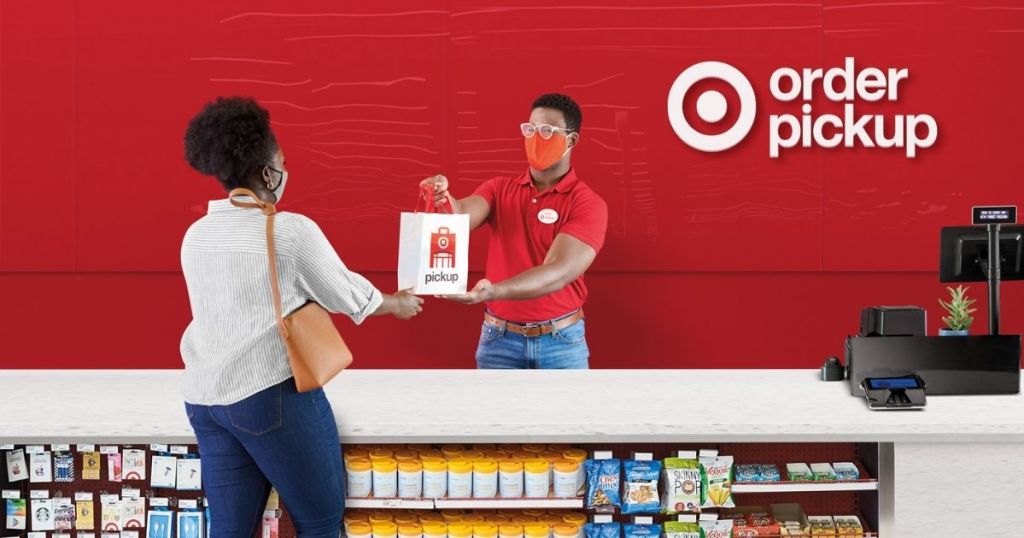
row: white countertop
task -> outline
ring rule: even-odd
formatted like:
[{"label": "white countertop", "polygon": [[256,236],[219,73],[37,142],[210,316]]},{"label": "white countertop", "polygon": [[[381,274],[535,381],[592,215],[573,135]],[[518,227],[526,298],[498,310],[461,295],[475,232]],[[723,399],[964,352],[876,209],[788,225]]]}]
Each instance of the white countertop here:
[{"label": "white countertop", "polygon": [[[926,411],[870,412],[862,399],[849,396],[847,382],[821,383],[813,370],[611,370],[565,371],[387,370],[349,370],[340,375],[326,389],[336,415],[343,443],[512,442],[532,441],[589,443],[656,442],[849,441],[882,442],[1024,442],[1024,399],[1020,396],[946,396],[929,398]],[[194,443],[179,393],[180,370],[0,370],[0,443]]]}]

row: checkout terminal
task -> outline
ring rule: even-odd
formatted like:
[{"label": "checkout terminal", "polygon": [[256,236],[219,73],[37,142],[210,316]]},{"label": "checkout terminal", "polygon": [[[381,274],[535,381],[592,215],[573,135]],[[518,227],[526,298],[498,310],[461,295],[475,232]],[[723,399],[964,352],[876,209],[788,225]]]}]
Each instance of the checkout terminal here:
[{"label": "checkout terminal", "polygon": [[990,334],[969,336],[927,336],[925,310],[919,307],[871,307],[862,312],[860,334],[846,338],[845,353],[845,377],[849,382],[851,395],[866,397],[870,409],[922,409],[926,406],[925,395],[1014,394],[1020,393],[1020,370],[1021,336],[999,334],[999,285],[1002,280],[1024,280],[1024,226],[1016,226],[1016,206],[973,207],[972,226],[942,228],[940,238],[940,282],[987,282]]}]

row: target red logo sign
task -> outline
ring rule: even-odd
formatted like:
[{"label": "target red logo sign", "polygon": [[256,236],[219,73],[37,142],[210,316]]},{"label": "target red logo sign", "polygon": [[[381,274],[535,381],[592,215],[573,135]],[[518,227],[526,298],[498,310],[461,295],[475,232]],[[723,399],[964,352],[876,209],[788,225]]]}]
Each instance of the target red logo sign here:
[{"label": "target red logo sign", "polygon": [[445,227],[440,227],[437,231],[431,234],[430,263],[430,268],[455,268],[455,234],[451,233],[449,228]]},{"label": "target red logo sign", "polygon": [[[751,83],[738,69],[726,63],[715,61],[705,61],[689,67],[677,77],[670,90],[668,98],[668,115],[671,126],[679,138],[694,149],[707,152],[716,152],[728,149],[739,143],[750,131],[756,115],[756,99]],[[691,88],[704,79],[719,79],[730,85],[739,96],[740,106],[738,117],[733,125],[723,132],[716,134],[706,134],[693,127],[683,113],[683,102]],[[707,90],[696,99],[697,113],[700,119],[710,124],[715,124],[725,118],[728,111],[728,104],[724,95],[716,90]]]}]

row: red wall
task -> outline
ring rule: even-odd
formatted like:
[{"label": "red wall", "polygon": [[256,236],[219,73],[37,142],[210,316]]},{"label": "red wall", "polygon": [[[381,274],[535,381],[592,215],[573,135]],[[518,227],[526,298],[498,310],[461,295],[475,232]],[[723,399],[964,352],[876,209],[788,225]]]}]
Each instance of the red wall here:
[{"label": "red wall", "polygon": [[[547,90],[571,93],[584,106],[583,138],[573,160],[580,175],[608,201],[612,217],[607,245],[588,277],[593,295],[588,307],[593,363],[600,367],[807,367],[840,350],[842,336],[855,331],[860,308],[873,304],[918,304],[928,308],[932,331],[938,326],[938,229],[967,222],[972,204],[1018,203],[1019,172],[1024,164],[1017,126],[1024,122],[1017,92],[1023,81],[1018,59],[1024,47],[1024,10],[1007,2],[700,2],[588,3],[405,1],[378,4],[183,0],[173,5],[118,1],[6,0],[0,3],[0,288],[3,367],[178,367],[177,341],[190,316],[177,260],[181,235],[219,188],[183,163],[181,139],[188,118],[216,94],[254,95],[270,109],[292,173],[283,209],[306,213],[319,222],[346,261],[386,290],[394,289],[398,212],[412,207],[417,179],[443,171],[460,194],[494,174],[515,173],[525,167],[517,125],[526,118],[532,97]],[[900,149],[793,149],[768,159],[768,114],[799,113],[799,104],[777,102],[768,94],[768,77],[778,66],[831,68],[854,56],[859,67],[909,68],[897,103],[855,103],[858,113],[928,113],[938,119],[939,143],[908,160]],[[726,153],[698,153],[676,138],[664,112],[668,88],[683,69],[702,60],[724,60],[747,74],[758,98],[758,116],[747,139]],[[357,329],[340,320],[364,367],[470,367],[481,310],[430,300],[425,315],[410,323],[376,319]],[[1024,323],[1018,284],[1004,285],[1004,331],[1020,331]],[[481,266],[485,237],[479,234],[472,246],[475,267]],[[840,109],[817,96],[815,113]]]}]

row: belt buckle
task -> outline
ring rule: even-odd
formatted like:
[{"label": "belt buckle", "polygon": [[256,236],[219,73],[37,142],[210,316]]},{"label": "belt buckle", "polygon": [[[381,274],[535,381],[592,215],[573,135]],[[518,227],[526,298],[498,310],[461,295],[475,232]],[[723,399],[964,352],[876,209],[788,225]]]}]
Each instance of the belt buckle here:
[{"label": "belt buckle", "polygon": [[532,338],[542,336],[542,329],[541,324],[535,323],[529,323],[523,325],[523,335],[527,337]]}]

